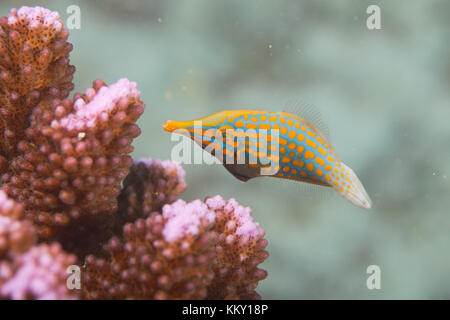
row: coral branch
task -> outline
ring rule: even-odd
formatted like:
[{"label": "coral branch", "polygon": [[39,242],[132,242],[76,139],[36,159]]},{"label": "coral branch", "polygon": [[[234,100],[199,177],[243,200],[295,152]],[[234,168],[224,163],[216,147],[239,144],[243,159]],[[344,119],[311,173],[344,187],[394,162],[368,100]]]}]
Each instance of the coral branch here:
[{"label": "coral branch", "polygon": [[109,255],[106,259],[88,256],[86,260],[86,271],[83,283],[84,289],[84,297],[88,299],[123,299],[127,298],[148,299],[233,299],[256,299],[260,296],[254,291],[258,282],[266,277],[266,272],[256,267],[269,256],[264,248],[268,242],[263,238],[265,232],[252,220],[249,208],[243,208],[232,199],[227,202],[220,197],[215,197],[203,203],[199,200],[187,203],[182,200],[163,206],[162,215],[154,212],[146,220],[138,219],[135,223],[125,225],[122,239],[113,237],[105,248]]},{"label": "coral branch", "polygon": [[78,296],[76,291],[71,292],[67,290],[66,283],[67,276],[66,271],[67,267],[74,264],[76,260],[75,255],[68,255],[62,251],[61,247],[57,242],[50,245],[41,245],[33,247],[25,253],[19,256],[10,265],[2,264],[2,273],[6,275],[11,275],[0,288],[0,295],[12,299],[65,299],[74,299]]},{"label": "coral branch", "polygon": [[59,17],[58,13],[39,7],[32,8],[23,6],[20,10],[12,9],[8,16],[0,18],[0,131],[1,135],[0,144],[0,173],[5,170],[5,162],[13,157],[16,153],[17,142],[25,137],[25,131],[29,123],[28,117],[36,105],[42,100],[48,98],[54,98],[65,99],[73,88],[72,79],[75,68],[69,65],[69,53],[72,49],[72,45],[66,41],[69,34],[67,30],[63,29],[63,24]]},{"label": "coral branch", "polygon": [[268,252],[264,250],[268,242],[264,237],[265,231],[259,227],[259,224],[253,221],[250,208],[241,206],[233,199],[226,201],[220,196],[208,198],[205,202],[209,209],[214,211],[216,216],[215,225],[215,230],[219,235],[216,249],[218,264],[213,267],[216,276],[214,280],[211,284],[208,291],[208,299],[229,299],[238,297],[241,299],[257,299],[261,297],[255,291],[258,282],[266,278],[267,272],[256,267],[268,257]]},{"label": "coral branch", "polygon": [[20,142],[18,147],[19,155],[11,161],[9,170],[2,178],[4,189],[8,195],[24,204],[26,218],[30,219],[38,228],[39,235],[43,238],[48,238],[57,234],[66,234],[65,229],[73,220],[88,226],[88,220],[104,218],[103,214],[110,216],[117,208],[117,197],[120,191],[120,184],[127,174],[132,161],[127,154],[132,151],[131,142],[141,131],[134,123],[143,112],[145,106],[140,100],[136,84],[122,79],[107,88],[102,81],[94,81],[94,88],[87,90],[85,96],[77,95],[73,104],[70,100],[61,101],[56,99],[48,103],[43,101],[33,111],[30,127],[26,132],[27,139]]},{"label": "coral branch", "polygon": [[35,229],[29,221],[17,220],[16,215],[20,214],[21,206],[5,196],[4,191],[0,191],[0,298],[17,299],[72,299],[77,298],[79,292],[75,291],[69,292],[66,286],[67,275],[66,270],[68,266],[76,263],[76,257],[62,251],[60,244],[56,243],[48,245],[36,245],[36,234]]},{"label": "coral branch", "polygon": [[152,211],[160,211],[163,205],[172,203],[186,188],[186,184],[184,180],[185,172],[179,163],[169,160],[164,161],[148,158],[136,159],[130,170],[130,172],[124,181],[122,190],[118,198],[119,205],[119,209],[114,220],[115,224],[114,230],[116,234],[120,234],[125,223],[134,221],[139,218],[147,218]]},{"label": "coral branch", "polygon": [[[145,220],[139,218],[135,223],[124,226],[123,240],[115,237],[111,239],[106,247],[111,259],[106,261],[89,255],[86,260],[86,271],[83,286],[86,299],[122,299],[126,298],[143,299],[200,299],[206,296],[206,287],[214,276],[210,267],[215,255],[214,246],[216,235],[211,231],[212,223],[212,212],[199,200],[186,204],[183,200],[179,200],[173,204],[165,206],[164,215],[154,213]],[[191,219],[196,226],[196,230],[179,230],[177,241],[167,241],[164,234],[173,230],[173,224],[179,225],[182,219]],[[181,218],[177,218],[170,213],[180,210]],[[194,211],[196,216],[190,216]]]}]

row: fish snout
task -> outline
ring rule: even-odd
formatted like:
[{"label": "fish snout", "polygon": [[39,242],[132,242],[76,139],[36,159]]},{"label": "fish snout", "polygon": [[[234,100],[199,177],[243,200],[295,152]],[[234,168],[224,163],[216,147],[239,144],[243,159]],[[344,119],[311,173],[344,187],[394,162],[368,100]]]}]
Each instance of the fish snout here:
[{"label": "fish snout", "polygon": [[179,128],[176,121],[168,120],[164,122],[163,127],[164,130],[170,132],[172,132]]}]

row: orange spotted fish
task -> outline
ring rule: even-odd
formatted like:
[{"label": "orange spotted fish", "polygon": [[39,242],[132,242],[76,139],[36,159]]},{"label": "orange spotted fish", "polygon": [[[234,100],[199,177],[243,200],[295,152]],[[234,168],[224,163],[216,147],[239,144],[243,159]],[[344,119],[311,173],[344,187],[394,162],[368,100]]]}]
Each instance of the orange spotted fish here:
[{"label": "orange spotted fish", "polygon": [[[299,116],[285,112],[275,112],[252,110],[232,110],[222,111],[200,119],[189,121],[166,121],[163,126],[166,131],[179,133],[189,137],[220,160],[227,170],[242,182],[253,178],[266,175],[320,185],[334,188],[340,194],[354,204],[365,209],[371,209],[371,200],[354,171],[342,162],[329,142],[316,128]],[[262,174],[262,169],[268,169],[268,162],[277,164],[274,170]],[[251,157],[257,161],[248,161]]]}]

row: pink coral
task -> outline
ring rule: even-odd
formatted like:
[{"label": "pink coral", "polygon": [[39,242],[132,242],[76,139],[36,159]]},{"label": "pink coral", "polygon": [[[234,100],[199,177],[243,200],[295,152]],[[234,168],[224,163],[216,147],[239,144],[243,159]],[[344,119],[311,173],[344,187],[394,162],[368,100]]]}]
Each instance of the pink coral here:
[{"label": "pink coral", "polygon": [[18,142],[25,137],[25,132],[29,122],[28,117],[34,108],[40,101],[50,98],[65,99],[73,88],[72,79],[75,68],[69,65],[68,53],[72,50],[72,45],[66,41],[69,34],[67,30],[63,29],[58,13],[39,7],[32,8],[23,6],[20,10],[12,9],[8,16],[0,18],[0,119],[0,132],[2,136],[0,140],[0,169],[6,169],[6,161],[11,159],[16,153],[16,147]]},{"label": "pink coral", "polygon": [[163,236],[165,241],[170,243],[178,241],[186,236],[198,236],[202,226],[214,224],[215,217],[214,213],[209,210],[200,200],[196,200],[187,205],[183,200],[179,200],[169,206],[163,206],[163,216],[167,221],[162,231]]},{"label": "pink coral", "polygon": [[147,218],[152,211],[160,211],[163,205],[172,203],[186,189],[185,176],[185,172],[179,163],[169,160],[160,160],[148,158],[141,158],[135,160],[128,175],[124,181],[122,190],[118,198],[119,205],[119,209],[115,216],[115,224],[114,228],[116,233],[121,234],[123,225],[127,222],[131,222],[139,218]]},{"label": "pink coral", "polygon": [[177,223],[177,215],[170,215],[166,218],[158,213],[153,213],[145,220],[139,219],[132,224],[125,225],[123,232],[123,240],[115,237],[111,239],[105,249],[109,254],[109,260],[99,259],[89,255],[86,260],[86,271],[83,283],[85,298],[90,299],[123,299],[127,298],[142,299],[203,299],[207,293],[207,286],[214,276],[210,266],[215,257],[214,245],[216,234],[211,230],[212,224],[209,218],[201,219],[212,214],[200,200],[186,203],[181,199],[173,204],[164,206],[166,212],[176,211],[182,215],[186,212],[199,212],[196,222],[196,232],[182,228],[176,233],[177,239],[168,242],[163,234],[172,229],[171,222]]},{"label": "pink coral", "polygon": [[238,297],[242,299],[257,299],[261,297],[255,291],[258,282],[266,278],[267,272],[256,267],[268,257],[268,252],[264,250],[268,243],[264,237],[265,233],[264,229],[260,228],[258,223],[253,221],[250,208],[241,206],[233,199],[226,201],[220,196],[207,198],[205,202],[209,209],[214,211],[216,216],[215,225],[215,231],[219,234],[216,249],[218,264],[213,267],[216,277],[210,286],[208,298],[213,299],[229,299],[234,297]]},{"label": "pink coral", "polygon": [[35,230],[31,223],[27,221],[20,221],[10,217],[6,216],[0,216],[0,259],[5,258],[10,251],[19,253],[23,252],[31,246],[36,240]]},{"label": "pink coral", "polygon": [[21,206],[5,196],[4,192],[0,190],[0,298],[17,299],[72,299],[78,297],[78,292],[74,291],[70,292],[66,286],[66,268],[76,262],[76,257],[63,251],[59,243],[55,243],[48,245],[36,245],[37,238],[35,229],[29,221],[16,219],[20,214]]},{"label": "pink coral", "polygon": [[[3,188],[8,196],[24,204],[25,217],[33,222],[41,239],[57,239],[63,241],[68,229],[73,230],[82,220],[84,225],[101,225],[100,220],[109,218],[117,208],[117,197],[120,192],[120,184],[127,174],[133,160],[128,155],[133,149],[131,141],[140,134],[140,130],[135,123],[144,109],[136,83],[123,79],[107,87],[102,80],[95,80],[93,87],[87,90],[84,95],[75,94],[73,100],[65,99],[73,87],[71,80],[75,68],[68,65],[68,57],[72,47],[67,41],[68,33],[57,13],[40,7],[23,7],[19,10],[13,9],[8,16],[0,19],[0,86],[0,130],[4,138],[0,144],[0,163]],[[72,242],[81,235],[79,231],[67,242]]]},{"label": "pink coral", "polygon": [[143,111],[143,105],[139,100],[139,94],[134,83],[124,79],[107,88],[101,81],[94,82],[94,89],[88,89],[85,96],[78,96],[74,105],[69,101],[54,100],[51,104],[41,104],[34,109],[30,127],[27,131],[27,140],[21,141],[18,147],[19,155],[10,162],[10,168],[2,178],[4,189],[10,196],[24,203],[27,218],[33,221],[39,228],[40,236],[46,238],[63,233],[72,221],[83,219],[95,219],[98,214],[109,214],[118,208],[116,198],[120,191],[121,180],[125,177],[132,162],[130,157],[125,155],[133,150],[129,143],[141,132],[134,123]]},{"label": "pink coral", "polygon": [[86,272],[83,284],[85,299],[122,299],[126,298],[155,299],[255,299],[260,298],[255,289],[259,281],[266,277],[266,272],[256,267],[269,256],[264,249],[268,242],[263,238],[265,232],[252,220],[249,209],[239,206],[233,198],[227,202],[220,197],[208,199],[205,204],[198,199],[186,204],[182,199],[164,206],[161,214],[153,213],[146,220],[138,219],[135,223],[124,225],[123,240],[114,236],[105,248],[109,255],[106,259],[89,256],[86,260]]},{"label": "pink coral", "polygon": [[4,191],[0,190],[0,215],[16,218],[22,218],[23,214],[23,206],[13,200],[8,198],[8,197]]},{"label": "pink coral", "polygon": [[19,221],[18,219],[23,217],[23,209],[21,205],[10,199],[7,196],[1,189],[0,192],[0,259],[5,259],[12,252],[16,252],[20,253],[23,252],[36,242],[36,234],[34,226],[28,221]]},{"label": "pink coral", "polygon": [[74,299],[78,296],[76,291],[71,292],[67,289],[66,284],[67,275],[66,270],[68,266],[72,265],[77,261],[75,256],[64,253],[58,243],[54,243],[50,245],[43,245],[35,246],[16,258],[13,263],[0,265],[2,276],[9,276],[8,280],[4,282],[0,289],[0,295],[12,299]]},{"label": "pink coral", "polygon": [[75,93],[72,99],[67,98],[73,87],[72,79],[75,68],[69,64],[69,53],[73,46],[67,42],[68,35],[58,14],[40,7],[23,7],[0,19],[0,171],[2,187],[0,194],[0,299],[61,299],[77,298],[81,292],[66,290],[66,267],[79,261],[86,261],[83,277],[82,297],[88,299],[185,299],[260,298],[255,289],[259,281],[265,278],[266,272],[257,267],[266,257],[264,231],[252,219],[250,209],[241,206],[233,199],[226,201],[219,197],[187,203],[176,198],[186,189],[183,170],[178,163],[147,158],[133,161],[129,154],[133,151],[132,142],[141,132],[136,122],[145,109],[136,83],[123,78],[108,86],[101,80],[96,80],[84,94]]}]

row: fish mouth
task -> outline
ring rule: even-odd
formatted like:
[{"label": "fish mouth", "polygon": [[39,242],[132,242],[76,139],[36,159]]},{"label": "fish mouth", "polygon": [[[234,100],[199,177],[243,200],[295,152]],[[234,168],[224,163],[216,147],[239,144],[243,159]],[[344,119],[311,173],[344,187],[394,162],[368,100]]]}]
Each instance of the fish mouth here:
[{"label": "fish mouth", "polygon": [[179,128],[179,126],[176,121],[168,120],[164,122],[163,127],[164,130],[170,132],[172,132]]},{"label": "fish mouth", "polygon": [[183,130],[195,128],[200,129],[206,129],[211,127],[201,119],[195,119],[197,120],[183,121],[179,121],[167,120],[163,125],[163,129],[166,131],[170,132],[174,132],[178,130]]},{"label": "fish mouth", "polygon": [[168,120],[164,122],[163,127],[164,130],[173,133],[184,134],[182,135],[190,136],[189,129],[187,129],[194,126],[194,122],[192,121],[178,121]]}]

